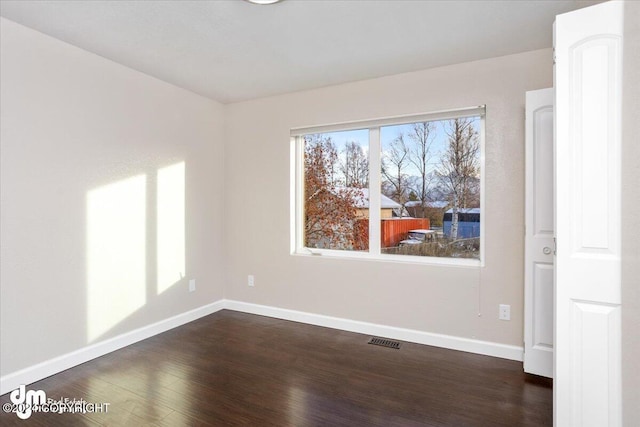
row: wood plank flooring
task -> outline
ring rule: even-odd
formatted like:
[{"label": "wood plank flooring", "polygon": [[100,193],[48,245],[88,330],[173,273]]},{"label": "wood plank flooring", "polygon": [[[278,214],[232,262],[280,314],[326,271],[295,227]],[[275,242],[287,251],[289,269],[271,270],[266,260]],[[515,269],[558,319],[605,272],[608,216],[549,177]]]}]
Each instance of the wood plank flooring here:
[{"label": "wood plank flooring", "polygon": [[[409,343],[397,350],[367,344],[369,336],[224,310],[78,366],[28,386],[28,390],[44,390],[49,398],[76,398],[95,403],[110,402],[108,413],[64,414],[35,413],[25,422],[14,414],[0,413],[0,424],[22,426],[129,426],[355,426],[552,426],[552,390],[550,380],[523,374],[522,363]],[[9,402],[9,394],[0,397],[0,403]]]}]

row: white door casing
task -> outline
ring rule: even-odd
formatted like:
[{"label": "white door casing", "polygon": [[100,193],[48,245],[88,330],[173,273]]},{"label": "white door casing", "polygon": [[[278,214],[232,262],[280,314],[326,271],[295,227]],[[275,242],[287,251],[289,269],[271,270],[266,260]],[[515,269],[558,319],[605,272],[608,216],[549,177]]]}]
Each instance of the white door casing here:
[{"label": "white door casing", "polygon": [[526,181],[525,214],[526,233],[525,238],[525,291],[524,368],[525,372],[548,377],[553,377],[554,261],[554,142],[553,138],[554,92],[552,88],[526,92]]},{"label": "white door casing", "polygon": [[621,326],[620,322],[621,300],[621,204],[620,200],[621,186],[621,102],[623,3],[613,1],[557,16],[555,26],[555,70],[554,74],[556,97],[555,135],[556,151],[556,233],[557,239],[556,278],[554,396],[554,425],[559,426],[621,426]]}]

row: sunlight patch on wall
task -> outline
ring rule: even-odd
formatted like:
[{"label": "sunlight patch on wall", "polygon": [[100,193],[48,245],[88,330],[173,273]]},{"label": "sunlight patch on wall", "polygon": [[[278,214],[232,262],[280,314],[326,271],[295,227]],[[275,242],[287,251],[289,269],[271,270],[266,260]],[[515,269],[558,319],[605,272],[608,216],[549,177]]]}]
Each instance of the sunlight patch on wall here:
[{"label": "sunlight patch on wall", "polygon": [[89,343],[103,334],[140,308],[146,304],[146,176],[140,175],[95,189],[89,192],[87,198],[87,236],[88,318],[87,332]]},{"label": "sunlight patch on wall", "polygon": [[157,294],[161,294],[185,276],[185,163],[181,162],[158,170],[157,177]]}]

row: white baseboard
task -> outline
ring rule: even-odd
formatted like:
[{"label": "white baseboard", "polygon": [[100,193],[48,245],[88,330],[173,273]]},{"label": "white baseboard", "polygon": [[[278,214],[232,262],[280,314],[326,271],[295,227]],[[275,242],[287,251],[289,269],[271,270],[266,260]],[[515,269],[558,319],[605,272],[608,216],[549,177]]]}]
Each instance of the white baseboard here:
[{"label": "white baseboard", "polygon": [[27,385],[47,377],[132,344],[195,320],[218,311],[224,309],[224,299],[189,311],[138,329],[88,346],[35,365],[7,375],[0,378],[0,395],[4,394],[17,388],[22,384]]},{"label": "white baseboard", "polygon": [[17,388],[22,384],[27,385],[137,342],[190,322],[207,315],[226,309],[265,316],[358,333],[383,337],[455,350],[519,361],[523,361],[523,348],[521,347],[402,328],[316,314],[225,299],[215,302],[115,337],[88,346],[7,375],[0,378],[0,396]]},{"label": "white baseboard", "polygon": [[225,308],[232,310],[282,319],[347,331],[433,346],[518,361],[523,361],[523,347],[446,335],[370,323],[280,308],[254,304],[231,300],[225,300]]}]

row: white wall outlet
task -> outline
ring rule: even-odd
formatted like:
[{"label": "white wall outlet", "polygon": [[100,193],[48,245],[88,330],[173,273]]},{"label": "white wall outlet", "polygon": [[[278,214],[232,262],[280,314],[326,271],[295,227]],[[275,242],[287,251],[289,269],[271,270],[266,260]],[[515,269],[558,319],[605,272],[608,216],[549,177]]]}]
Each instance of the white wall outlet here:
[{"label": "white wall outlet", "polygon": [[253,287],[255,283],[255,280],[253,275],[248,275],[248,286]]},{"label": "white wall outlet", "polygon": [[510,320],[510,305],[503,304],[499,304],[499,319],[502,320]]},{"label": "white wall outlet", "polygon": [[194,292],[196,289],[196,284],[195,279],[191,279],[190,281],[189,279],[189,292]]}]

